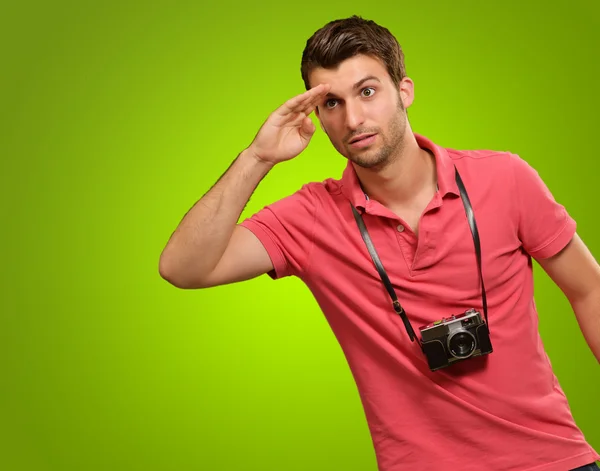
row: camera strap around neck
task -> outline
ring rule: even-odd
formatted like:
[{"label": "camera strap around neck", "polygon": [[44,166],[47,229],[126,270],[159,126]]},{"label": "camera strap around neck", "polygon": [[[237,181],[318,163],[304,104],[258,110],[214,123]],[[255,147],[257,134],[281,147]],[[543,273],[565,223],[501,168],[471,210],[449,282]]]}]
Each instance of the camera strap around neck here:
[{"label": "camera strap around neck", "polygon": [[[351,204],[352,210],[363,239],[379,274],[392,301],[394,309],[398,315],[400,315],[411,341],[416,340],[416,334],[406,314],[397,297],[393,287],[372,242],[363,219],[361,215],[355,207]],[[466,189],[457,169],[455,168],[455,178],[463,204],[474,242],[479,275],[481,285],[483,309],[486,322],[488,324],[487,305],[487,300],[482,271],[481,251],[479,235],[472,206],[467,194]]]}]

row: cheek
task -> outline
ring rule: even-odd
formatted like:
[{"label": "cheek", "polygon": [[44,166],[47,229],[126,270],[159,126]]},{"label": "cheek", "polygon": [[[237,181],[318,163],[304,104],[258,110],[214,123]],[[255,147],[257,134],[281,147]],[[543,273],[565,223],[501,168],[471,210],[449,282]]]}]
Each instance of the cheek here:
[{"label": "cheek", "polygon": [[397,103],[392,102],[388,100],[379,103],[376,112],[380,117],[384,116],[388,117],[388,119],[393,117],[398,111]]},{"label": "cheek", "polygon": [[[389,128],[391,126],[395,123],[401,122],[401,115],[402,111],[399,107],[395,106],[391,107],[392,106],[387,106],[381,110],[380,119],[379,118],[380,125],[385,126]],[[381,119],[385,116],[385,120]]]},{"label": "cheek", "polygon": [[322,116],[321,123],[325,131],[330,138],[336,138],[340,133],[340,120],[336,116],[330,115],[324,118]]}]

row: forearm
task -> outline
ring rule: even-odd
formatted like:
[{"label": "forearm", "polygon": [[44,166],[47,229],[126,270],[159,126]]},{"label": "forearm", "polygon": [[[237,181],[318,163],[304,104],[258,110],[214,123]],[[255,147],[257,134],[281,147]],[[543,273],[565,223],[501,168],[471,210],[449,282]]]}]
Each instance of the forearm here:
[{"label": "forearm", "polygon": [[586,296],[578,300],[573,300],[572,305],[581,330],[586,341],[592,352],[600,364],[600,287]]},{"label": "forearm", "polygon": [[250,151],[246,150],[240,154],[221,178],[186,214],[172,235],[161,255],[159,265],[159,271],[164,278],[177,285],[185,285],[211,273],[223,255],[239,218],[250,197],[260,182],[273,166],[261,161],[253,156]]}]

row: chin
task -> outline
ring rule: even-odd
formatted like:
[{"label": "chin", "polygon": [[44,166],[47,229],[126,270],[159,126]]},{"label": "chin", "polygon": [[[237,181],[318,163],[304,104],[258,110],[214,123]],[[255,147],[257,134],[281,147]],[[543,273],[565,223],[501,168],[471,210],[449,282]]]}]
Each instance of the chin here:
[{"label": "chin", "polygon": [[354,163],[362,168],[367,169],[380,169],[384,167],[389,163],[387,159],[376,159],[368,160],[370,159],[351,158],[350,160]]},{"label": "chin", "polygon": [[389,162],[389,155],[381,155],[380,153],[376,153],[373,155],[369,155],[365,151],[365,155],[356,155],[350,154],[346,157],[357,165],[363,168],[368,169],[386,166]]}]

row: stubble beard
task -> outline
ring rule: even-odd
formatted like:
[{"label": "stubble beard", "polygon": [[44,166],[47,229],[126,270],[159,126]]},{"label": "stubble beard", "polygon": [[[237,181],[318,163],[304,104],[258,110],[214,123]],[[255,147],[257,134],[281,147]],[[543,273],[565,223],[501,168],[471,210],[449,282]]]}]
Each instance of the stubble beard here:
[{"label": "stubble beard", "polygon": [[404,134],[406,129],[407,121],[405,114],[405,110],[400,100],[399,102],[397,112],[392,120],[389,122],[387,135],[381,132],[381,128],[366,129],[359,132],[366,133],[377,132],[379,137],[383,141],[381,147],[376,150],[368,150],[364,151],[359,154],[355,154],[349,149],[347,158],[360,167],[379,171],[385,168],[391,164],[402,154],[404,146]]}]

